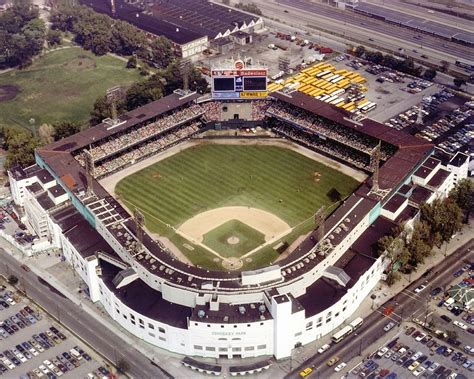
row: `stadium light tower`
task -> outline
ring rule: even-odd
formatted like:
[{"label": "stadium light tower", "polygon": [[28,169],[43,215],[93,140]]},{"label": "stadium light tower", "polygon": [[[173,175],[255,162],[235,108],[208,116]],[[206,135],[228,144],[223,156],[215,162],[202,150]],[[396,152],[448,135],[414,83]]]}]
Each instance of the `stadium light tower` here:
[{"label": "stadium light tower", "polygon": [[186,93],[189,89],[189,78],[191,70],[191,62],[189,58],[184,58],[186,59],[182,59],[179,63],[179,67],[180,73],[183,79],[183,89]]},{"label": "stadium light tower", "polygon": [[138,253],[141,249],[143,245],[143,237],[144,235],[143,230],[144,220],[145,222],[144,215],[136,208],[135,207],[134,214],[134,220],[136,231],[136,236],[138,241],[137,252]]},{"label": "stadium light tower", "polygon": [[388,189],[380,189],[379,184],[379,169],[380,165],[381,143],[380,139],[378,143],[373,150],[370,159],[370,170],[373,174],[372,179],[372,187],[370,193],[383,198],[386,195],[391,191]]},{"label": "stadium light tower", "polygon": [[379,139],[379,143],[376,146],[372,152],[370,160],[370,171],[373,172],[372,183],[372,191],[376,192],[377,191],[379,190],[379,174],[380,156],[380,152],[381,142]]},{"label": "stadium light tower", "polygon": [[119,100],[121,93],[121,88],[118,86],[114,86],[116,87],[109,88],[106,93],[106,95],[109,105],[110,105],[111,117],[113,124],[117,124],[119,120],[118,121],[117,110],[117,101]]},{"label": "stadium light tower", "polygon": [[85,156],[85,165],[87,184],[87,194],[90,196],[94,195],[93,185],[94,171],[94,164],[92,154],[86,149],[84,150]]},{"label": "stadium light tower", "polygon": [[314,216],[315,226],[318,230],[318,239],[320,243],[323,240],[325,233],[324,223],[325,219],[326,211],[324,206],[321,206],[315,214]]}]

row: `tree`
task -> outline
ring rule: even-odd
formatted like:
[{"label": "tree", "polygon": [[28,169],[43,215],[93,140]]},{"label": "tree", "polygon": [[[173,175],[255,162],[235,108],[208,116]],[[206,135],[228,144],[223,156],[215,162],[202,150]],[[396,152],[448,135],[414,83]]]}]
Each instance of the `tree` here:
[{"label": "tree", "polygon": [[453,200],[463,211],[465,215],[464,221],[467,223],[469,219],[470,212],[474,209],[474,184],[471,180],[466,178],[459,181],[455,187],[450,191],[449,198]]},{"label": "tree", "polygon": [[31,165],[35,162],[34,155],[34,150],[37,146],[38,142],[31,133],[24,131],[19,131],[16,129],[6,128],[1,131],[4,141],[3,145],[7,151],[7,155],[5,164],[5,168],[8,169],[14,165],[18,165],[24,167]]},{"label": "tree", "polygon": [[466,80],[462,78],[458,77],[454,77],[453,79],[453,83],[457,88],[461,88],[459,87],[466,85]]},{"label": "tree", "polygon": [[[94,104],[93,109],[90,114],[91,116],[89,123],[92,126],[96,125],[102,122],[104,119],[112,117],[111,108],[106,96],[105,95],[97,98]],[[117,112],[120,114],[123,109],[123,102],[122,100],[117,108]]]},{"label": "tree", "polygon": [[75,124],[77,123],[66,121],[64,121],[53,125],[54,131],[54,132],[53,136],[56,141],[66,137],[70,136],[79,132],[80,130],[79,125]]},{"label": "tree", "polygon": [[437,75],[437,71],[435,69],[431,68],[428,68],[424,71],[423,76],[426,80],[433,80],[436,76]]},{"label": "tree", "polygon": [[16,285],[18,283],[19,279],[14,275],[9,275],[7,279],[7,282],[12,285]]},{"label": "tree", "polygon": [[137,60],[136,56],[131,56],[127,62],[126,67],[128,69],[132,69],[137,67]]},{"label": "tree", "polygon": [[366,48],[364,46],[360,45],[359,46],[358,45],[354,51],[355,56],[359,57],[363,57],[364,56],[366,52]]},{"label": "tree", "polygon": [[440,61],[441,66],[440,68],[441,72],[447,72],[449,70],[450,64],[449,62],[442,60],[444,61]]},{"label": "tree", "polygon": [[447,330],[446,332],[448,340],[449,339],[451,339],[456,340],[458,337],[458,333],[454,330]]},{"label": "tree", "polygon": [[53,142],[54,140],[54,134],[55,130],[53,126],[49,124],[43,124],[39,127],[38,134],[39,138],[42,145],[46,145]]},{"label": "tree", "polygon": [[222,2],[222,4],[229,6],[230,4],[230,0],[221,0]]},{"label": "tree", "polygon": [[148,81],[143,83],[136,83],[130,87],[126,93],[125,100],[125,106],[127,110],[130,110],[146,104],[152,101],[160,99],[163,95],[163,86],[158,82],[152,81]]},{"label": "tree", "polygon": [[243,10],[247,12],[252,13],[259,15],[263,15],[261,11],[256,4],[252,3],[245,4],[241,2],[240,2],[234,6],[237,8]]},{"label": "tree", "polygon": [[337,202],[341,200],[341,195],[337,189],[336,188],[332,188],[328,191],[327,195],[332,202]]},{"label": "tree", "polygon": [[19,0],[14,2],[11,8],[0,14],[0,68],[14,67],[16,66],[25,67],[31,63],[33,57],[41,52],[45,41],[45,26],[43,21],[38,18],[38,11],[33,6],[29,0]]},{"label": "tree", "polygon": [[420,207],[420,220],[425,221],[430,228],[431,243],[439,248],[443,242],[447,242],[451,239],[452,235],[461,229],[461,224],[462,212],[458,205],[453,201],[448,198],[446,199],[437,199],[430,204],[422,203]]},{"label": "tree", "polygon": [[119,372],[124,373],[125,373],[130,370],[130,364],[124,358],[120,358],[116,363],[116,366]]},{"label": "tree", "polygon": [[56,30],[50,29],[47,34],[46,37],[47,42],[50,47],[61,44],[61,32],[58,30]]}]

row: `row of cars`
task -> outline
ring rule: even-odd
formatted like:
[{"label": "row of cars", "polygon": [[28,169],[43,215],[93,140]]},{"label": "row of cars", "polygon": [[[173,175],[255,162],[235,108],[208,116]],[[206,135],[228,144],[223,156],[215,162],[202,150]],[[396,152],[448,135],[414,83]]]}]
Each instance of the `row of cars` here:
[{"label": "row of cars", "polygon": [[81,365],[85,361],[90,361],[92,358],[79,347],[76,346],[67,352],[60,353],[50,360],[45,360],[36,368],[30,371],[25,376],[30,379],[41,379],[39,378],[55,379],[73,370]]},{"label": "row of cars", "polygon": [[18,344],[12,349],[8,349],[0,353],[0,372],[4,373],[9,370],[13,370],[17,367],[43,352],[59,344],[66,339],[66,336],[55,327],[51,327],[48,331],[33,335],[31,339]]},{"label": "row of cars", "polygon": [[28,306],[26,306],[14,315],[7,318],[0,322],[0,339],[6,339],[20,330],[34,324],[38,321],[42,319],[42,315],[36,312]]},{"label": "row of cars", "polygon": [[[433,141],[441,137],[445,137],[442,142],[439,143],[438,146],[449,153],[453,153],[460,149],[463,146],[469,143],[474,137],[474,125],[467,123],[463,125],[463,121],[474,114],[474,110],[463,105],[463,106],[453,110],[449,113],[424,129],[417,135],[429,141]],[[437,100],[430,100],[424,99],[423,108],[431,112],[435,112],[440,101],[445,101],[454,95],[446,92]],[[433,96],[427,98],[432,99]]]},{"label": "row of cars", "polygon": [[404,88],[405,91],[412,94],[418,93],[432,86],[433,84],[432,82],[424,80],[415,80],[407,84],[407,88]]}]

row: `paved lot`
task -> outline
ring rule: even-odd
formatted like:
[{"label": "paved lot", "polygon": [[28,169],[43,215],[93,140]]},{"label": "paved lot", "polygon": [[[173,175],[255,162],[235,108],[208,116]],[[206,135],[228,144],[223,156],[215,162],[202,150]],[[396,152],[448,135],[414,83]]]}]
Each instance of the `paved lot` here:
[{"label": "paved lot", "polygon": [[[0,376],[8,378],[28,377],[35,378],[41,377],[53,379],[58,376],[66,378],[83,378],[97,370],[101,366],[99,357],[92,351],[86,348],[84,344],[55,322],[43,312],[39,310],[11,287],[6,288],[0,291],[2,307],[0,311],[0,325],[3,325],[2,331],[10,324],[10,328],[17,331],[9,335],[3,335],[0,339],[0,354],[0,362],[2,371],[9,366],[9,362],[14,363],[17,367],[10,366],[8,371],[0,372]],[[76,346],[83,350],[86,354],[75,360],[69,360],[69,370],[63,373],[57,367],[66,366],[66,358],[61,356],[65,353],[70,354],[70,350]],[[42,376],[36,371],[37,376],[32,374],[33,370],[45,365],[44,360],[55,362],[56,366],[49,366],[50,373]],[[19,313],[25,319],[29,319],[31,324],[15,322],[16,318],[20,318]],[[59,333],[53,333],[49,328],[54,327]],[[17,304],[5,301],[9,298]],[[8,302],[8,309],[2,301]],[[46,339],[39,337],[44,333]],[[98,371],[96,377],[102,377]],[[17,358],[16,363],[12,357]],[[55,376],[51,371],[56,372]]]}]

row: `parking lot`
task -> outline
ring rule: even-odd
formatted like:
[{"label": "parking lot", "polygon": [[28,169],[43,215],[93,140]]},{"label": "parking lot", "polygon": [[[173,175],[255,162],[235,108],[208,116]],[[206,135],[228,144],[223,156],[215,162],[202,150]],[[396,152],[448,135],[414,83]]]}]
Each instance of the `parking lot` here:
[{"label": "parking lot", "polygon": [[[414,314],[411,321],[403,323],[399,332],[370,354],[368,358],[357,364],[348,374],[348,378],[406,378],[410,376],[434,379],[439,378],[461,379],[474,377],[474,345],[473,341],[474,327],[474,314],[464,308],[463,304],[452,298],[457,292],[452,289],[462,285],[467,286],[472,286],[471,282],[473,275],[472,264],[460,262],[450,275],[449,283],[444,287],[430,287],[428,282],[420,284],[413,292],[413,296],[429,291],[428,301],[425,306],[421,308],[418,314]],[[387,321],[384,331],[389,335],[389,331],[396,326],[396,323]]]},{"label": "parking lot", "polygon": [[80,341],[55,322],[46,314],[31,304],[10,286],[3,283],[0,290],[0,339],[1,343],[0,356],[0,376],[8,378],[42,378],[53,379],[58,377],[71,378],[109,378],[109,372],[101,363],[98,355],[84,346]]},{"label": "parking lot", "polygon": [[362,362],[350,372],[348,378],[368,378],[385,377],[390,379],[411,377],[436,378],[455,378],[459,379],[470,378],[474,369],[472,354],[446,346],[443,342],[410,324],[392,340],[375,351],[370,358]]}]

